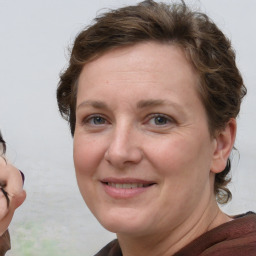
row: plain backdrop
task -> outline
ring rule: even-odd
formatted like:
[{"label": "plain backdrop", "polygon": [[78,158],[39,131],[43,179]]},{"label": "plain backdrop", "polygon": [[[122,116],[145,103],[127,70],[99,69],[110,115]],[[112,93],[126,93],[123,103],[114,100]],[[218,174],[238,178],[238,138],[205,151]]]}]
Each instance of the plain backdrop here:
[{"label": "plain backdrop", "polygon": [[[8,159],[25,173],[26,177],[25,188],[27,192],[26,202],[17,211],[10,228],[12,240],[12,251],[8,252],[7,256],[56,256],[60,255],[66,256],[92,255],[115,236],[102,228],[88,210],[79,193],[76,182],[72,159],[72,141],[67,123],[61,119],[57,109],[55,94],[59,74],[66,66],[69,54],[68,47],[72,46],[73,39],[81,29],[90,23],[97,13],[102,13],[105,8],[114,8],[138,2],[130,0],[123,1],[117,0],[0,0],[0,128],[7,142],[8,150]],[[256,211],[256,134],[256,121],[255,117],[256,107],[255,97],[256,93],[256,36],[255,32],[256,16],[256,1],[248,0],[186,0],[187,4],[206,12],[230,38],[237,53],[237,62],[249,92],[243,103],[238,123],[238,130],[236,146],[240,152],[234,155],[232,175],[233,179],[230,187],[233,193],[233,200],[223,209],[230,214],[236,214],[251,210]]]}]

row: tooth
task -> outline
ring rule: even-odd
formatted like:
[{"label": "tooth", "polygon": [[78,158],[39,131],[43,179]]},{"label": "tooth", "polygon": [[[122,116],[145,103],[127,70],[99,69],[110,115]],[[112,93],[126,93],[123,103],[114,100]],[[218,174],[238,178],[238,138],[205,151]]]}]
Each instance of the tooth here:
[{"label": "tooth", "polygon": [[115,187],[118,188],[123,188],[122,184],[116,184]]},{"label": "tooth", "polygon": [[128,184],[124,183],[126,184],[123,184],[123,188],[126,189],[130,189],[132,185],[133,184],[126,183]]},{"label": "tooth", "polygon": [[134,183],[126,183],[120,184],[122,183],[116,183],[108,182],[107,185],[115,188],[123,189],[127,189],[140,188],[149,186],[148,184]]}]

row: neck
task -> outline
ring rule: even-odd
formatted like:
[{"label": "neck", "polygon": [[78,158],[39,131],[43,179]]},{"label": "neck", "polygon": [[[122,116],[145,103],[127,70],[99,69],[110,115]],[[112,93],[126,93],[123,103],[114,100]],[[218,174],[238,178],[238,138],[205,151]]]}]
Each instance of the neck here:
[{"label": "neck", "polygon": [[220,210],[214,198],[207,208],[199,214],[198,211],[194,213],[186,220],[180,225],[171,230],[165,233],[161,232],[155,232],[154,234],[143,236],[134,236],[122,234],[117,234],[118,239],[122,250],[123,256],[140,256],[144,255],[153,256],[168,256],[172,255],[194,240],[196,238],[206,232],[222,224],[231,220],[231,219]]}]

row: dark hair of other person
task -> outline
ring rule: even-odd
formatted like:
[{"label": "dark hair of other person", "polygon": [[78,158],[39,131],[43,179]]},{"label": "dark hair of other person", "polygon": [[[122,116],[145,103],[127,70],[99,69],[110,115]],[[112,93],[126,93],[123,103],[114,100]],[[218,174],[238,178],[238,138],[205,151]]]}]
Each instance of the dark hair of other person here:
[{"label": "dark hair of other person", "polygon": [[[152,41],[164,44],[176,45],[183,49],[188,59],[194,67],[197,72],[199,77],[198,92],[203,103],[207,113],[209,129],[211,136],[213,136],[223,129],[231,118],[236,118],[239,113],[241,101],[246,93],[246,88],[235,61],[235,53],[229,40],[205,14],[189,10],[183,0],[181,4],[170,5],[162,3],[157,3],[151,0],[147,0],[135,6],[130,6],[111,11],[96,18],[94,24],[80,33],[75,40],[71,54],[68,68],[61,74],[57,92],[57,97],[59,109],[62,116],[69,122],[72,136],[74,135],[75,124],[76,120],[76,96],[78,79],[84,65],[89,62],[101,56],[106,52],[112,49],[133,45],[142,42]],[[214,189],[217,201],[222,204],[226,203],[231,199],[232,195],[227,185],[230,181],[229,175],[231,167],[230,157],[223,172],[216,174],[215,179]]]},{"label": "dark hair of other person", "polygon": [[1,148],[0,155],[4,154],[6,151],[6,144],[2,136],[1,131],[0,134],[0,142]]},{"label": "dark hair of other person", "polygon": [[[0,157],[3,157],[5,161],[5,158],[2,156],[5,154],[6,150],[6,144],[2,136],[1,131],[0,134]],[[8,194],[4,189],[6,185],[6,183],[1,181],[0,182],[0,189],[4,195],[7,201],[7,205],[9,208],[10,200],[8,196]]]}]

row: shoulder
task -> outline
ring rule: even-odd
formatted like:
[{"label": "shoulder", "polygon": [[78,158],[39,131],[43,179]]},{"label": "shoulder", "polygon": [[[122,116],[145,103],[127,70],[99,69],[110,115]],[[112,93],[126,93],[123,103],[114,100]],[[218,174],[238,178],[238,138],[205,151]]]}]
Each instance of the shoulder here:
[{"label": "shoulder", "polygon": [[256,214],[252,212],[247,212],[249,213],[239,215],[232,217],[235,218],[231,221],[221,225],[205,233],[193,241],[177,253],[176,252],[175,256],[180,256],[184,255],[195,256],[199,255],[202,256],[214,256],[218,255],[227,256],[245,256],[243,255],[251,256],[256,255]]},{"label": "shoulder", "polygon": [[8,230],[0,237],[0,256],[1,256],[5,255],[6,251],[8,251],[11,247],[10,240],[10,236]]}]

